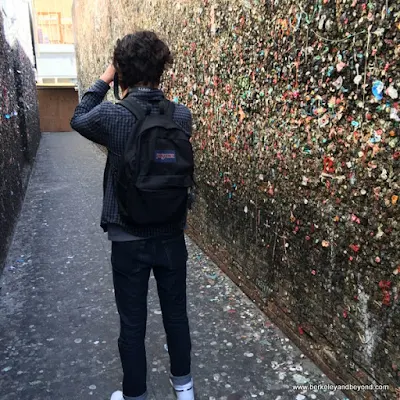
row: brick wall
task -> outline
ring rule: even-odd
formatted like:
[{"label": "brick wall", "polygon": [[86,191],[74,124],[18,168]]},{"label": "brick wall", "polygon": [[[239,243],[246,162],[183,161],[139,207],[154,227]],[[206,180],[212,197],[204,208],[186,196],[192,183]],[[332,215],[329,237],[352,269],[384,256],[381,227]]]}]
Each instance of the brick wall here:
[{"label": "brick wall", "polygon": [[400,3],[392,1],[338,0],[309,1],[277,0],[187,0],[99,1],[75,0],[75,27],[81,92],[87,88],[108,64],[115,39],[136,29],[153,29],[166,38],[176,54],[175,68],[165,76],[164,85],[171,99],[185,103],[194,111],[194,140],[199,198],[190,222],[192,235],[242,288],[306,351],[322,366],[344,383],[370,383],[391,384],[392,392],[356,393],[355,398],[393,398],[400,381],[399,315],[400,237],[399,217],[400,109],[398,93],[400,89]]},{"label": "brick wall", "polygon": [[0,14],[0,89],[1,93],[0,100],[0,228],[0,271],[1,271],[9,242],[20,210],[30,170],[33,163],[40,137],[39,122],[35,78],[31,62],[17,42],[12,48],[6,40],[3,28],[2,14]]}]

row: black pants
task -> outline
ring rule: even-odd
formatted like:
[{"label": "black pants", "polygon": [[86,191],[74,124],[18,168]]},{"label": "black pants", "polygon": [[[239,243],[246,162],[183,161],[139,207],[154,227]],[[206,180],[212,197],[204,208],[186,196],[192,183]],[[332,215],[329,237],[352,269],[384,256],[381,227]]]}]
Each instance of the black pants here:
[{"label": "black pants", "polygon": [[188,255],[183,234],[175,237],[152,238],[144,240],[124,242],[112,242],[112,264],[116,303],[120,317],[121,328],[118,343],[124,376],[123,381],[123,392],[125,396],[135,397],[140,396],[146,392],[146,379],[147,371],[145,345],[145,339],[147,315],[147,300],[149,276],[152,268],[156,279],[171,365],[171,375],[176,376],[184,376],[190,374],[190,362],[191,344],[187,314],[186,293],[187,259]]}]

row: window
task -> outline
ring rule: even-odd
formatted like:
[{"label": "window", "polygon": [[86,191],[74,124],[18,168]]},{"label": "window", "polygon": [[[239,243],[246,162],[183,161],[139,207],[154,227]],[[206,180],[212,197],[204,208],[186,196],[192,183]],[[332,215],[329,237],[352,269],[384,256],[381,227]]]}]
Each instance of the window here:
[{"label": "window", "polygon": [[35,0],[35,4],[37,24],[38,40],[40,44],[73,44],[74,42],[71,13],[72,1],[70,0]]},{"label": "window", "polygon": [[57,13],[37,12],[38,29],[39,43],[44,44],[57,44],[64,43],[61,26],[61,13]]}]

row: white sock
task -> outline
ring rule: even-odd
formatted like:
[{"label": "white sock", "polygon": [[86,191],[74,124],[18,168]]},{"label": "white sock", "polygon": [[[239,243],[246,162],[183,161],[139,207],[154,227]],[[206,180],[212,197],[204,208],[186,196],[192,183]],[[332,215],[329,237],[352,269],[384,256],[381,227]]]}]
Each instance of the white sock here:
[{"label": "white sock", "polygon": [[192,380],[188,383],[184,385],[175,385],[171,383],[176,393],[177,397],[178,400],[194,400],[193,379],[190,379]]}]

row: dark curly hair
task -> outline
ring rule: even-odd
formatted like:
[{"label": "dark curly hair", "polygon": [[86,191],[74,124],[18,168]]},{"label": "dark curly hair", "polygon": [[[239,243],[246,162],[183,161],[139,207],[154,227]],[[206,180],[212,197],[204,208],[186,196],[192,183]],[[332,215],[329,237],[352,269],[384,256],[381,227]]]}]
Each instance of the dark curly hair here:
[{"label": "dark curly hair", "polygon": [[173,57],[168,47],[154,32],[148,31],[139,31],[132,34],[127,35],[121,39],[118,39],[114,50],[113,63],[119,76],[120,85],[124,88],[131,88],[138,84],[151,85],[155,86],[160,84],[161,77],[165,68],[173,63]]}]

